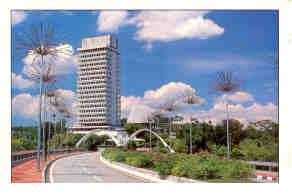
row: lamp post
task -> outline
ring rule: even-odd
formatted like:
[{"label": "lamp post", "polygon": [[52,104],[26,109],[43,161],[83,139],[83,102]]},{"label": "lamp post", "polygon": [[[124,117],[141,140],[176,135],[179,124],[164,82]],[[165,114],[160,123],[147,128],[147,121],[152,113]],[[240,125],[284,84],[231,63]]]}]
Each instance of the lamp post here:
[{"label": "lamp post", "polygon": [[[48,141],[48,147],[47,151],[48,155],[48,160],[50,160],[50,142],[51,128],[51,117],[50,106],[48,109],[48,123],[49,121],[48,128],[48,139],[47,137]],[[51,99],[50,97],[49,99]]]},{"label": "lamp post", "polygon": [[230,159],[230,144],[229,129],[229,117],[228,102],[228,98],[226,98],[226,104],[227,118],[226,123],[227,127],[226,125],[227,129],[227,159]]},{"label": "lamp post", "polygon": [[[45,154],[46,150],[46,96],[43,96],[43,112],[44,110],[43,114],[44,122],[42,128],[43,135],[42,133],[43,139],[43,146],[42,151],[43,163],[45,163],[46,159],[46,152]],[[46,94],[46,89],[44,86],[44,94]]]},{"label": "lamp post", "polygon": [[184,118],[181,116],[175,116],[173,119],[174,122],[179,122],[183,121]]},{"label": "lamp post", "polygon": [[53,115],[54,125],[55,123],[54,128],[54,156],[56,160],[56,114],[54,113]]},{"label": "lamp post", "polygon": [[172,128],[171,130],[172,124],[172,117],[170,117],[169,120],[169,145],[171,148],[171,132]]},{"label": "lamp post", "polygon": [[151,119],[149,120],[150,128],[150,151],[152,151],[152,138],[151,140],[152,136],[152,125],[153,119]]},{"label": "lamp post", "polygon": [[196,119],[191,117],[190,120],[190,154],[192,154],[192,125],[193,121],[197,120]]},{"label": "lamp post", "polygon": [[[153,116],[154,122],[155,125],[155,120],[157,120],[158,122],[157,121],[157,126],[154,128],[157,128],[159,124],[159,119],[158,117]],[[159,140],[157,138],[157,145],[159,148]]]}]

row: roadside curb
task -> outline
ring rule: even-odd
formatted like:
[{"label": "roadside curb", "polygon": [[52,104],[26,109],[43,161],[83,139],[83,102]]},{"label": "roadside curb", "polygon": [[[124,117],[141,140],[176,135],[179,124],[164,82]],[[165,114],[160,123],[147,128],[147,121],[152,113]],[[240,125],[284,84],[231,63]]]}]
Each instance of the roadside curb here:
[{"label": "roadside curb", "polygon": [[[61,159],[62,157],[58,157],[58,158],[52,160],[47,163],[44,168],[42,172],[42,183],[47,183],[47,178],[46,175],[47,177],[47,172],[50,166],[57,160]],[[65,157],[67,156],[63,156],[63,159]]]},{"label": "roadside curb", "polygon": [[160,177],[155,171],[139,168],[130,166],[122,163],[114,162],[104,158],[100,152],[99,159],[100,161],[108,166],[119,170],[127,173],[134,176],[149,180],[156,183],[207,183],[205,182],[199,181],[181,177],[173,176],[169,176],[165,178],[167,179],[160,179]]},{"label": "roadside curb", "polygon": [[51,160],[48,162],[47,163],[42,171],[42,183],[48,183],[47,177],[47,173],[52,164],[56,161],[60,159],[76,155],[81,155],[79,154],[71,154],[67,155],[58,157],[55,159]]}]

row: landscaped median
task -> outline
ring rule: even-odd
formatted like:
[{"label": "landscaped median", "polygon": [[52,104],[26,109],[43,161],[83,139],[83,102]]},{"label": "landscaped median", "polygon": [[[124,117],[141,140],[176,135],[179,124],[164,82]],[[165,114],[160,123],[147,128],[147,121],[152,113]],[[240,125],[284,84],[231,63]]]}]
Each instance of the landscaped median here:
[{"label": "landscaped median", "polygon": [[120,166],[120,169],[129,173],[137,173],[136,176],[140,176],[155,182],[167,181],[170,182],[253,182],[252,178],[255,178],[255,172],[252,166],[248,164],[233,160],[228,160],[222,159],[214,155],[206,155],[202,156],[196,155],[189,155],[181,153],[172,153],[146,152],[142,152],[120,149],[107,149],[101,153],[102,158],[104,158],[107,163],[110,162],[116,168]]}]

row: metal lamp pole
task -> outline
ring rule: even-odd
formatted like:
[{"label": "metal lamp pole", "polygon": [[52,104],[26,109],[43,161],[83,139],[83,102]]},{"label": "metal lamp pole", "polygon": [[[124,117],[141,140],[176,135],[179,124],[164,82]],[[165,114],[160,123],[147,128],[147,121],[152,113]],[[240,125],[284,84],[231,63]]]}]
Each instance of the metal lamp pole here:
[{"label": "metal lamp pole", "polygon": [[[51,128],[51,117],[50,106],[48,109],[48,119],[49,125],[48,129],[49,127],[48,134],[48,151],[47,149],[48,153],[48,158],[50,161],[50,142]],[[49,101],[51,101],[51,98],[49,98]]]},{"label": "metal lamp pole", "polygon": [[172,124],[172,117],[170,117],[169,120],[169,146],[171,146],[171,132],[172,128],[171,130]]},{"label": "metal lamp pole", "polygon": [[192,131],[191,133],[192,129],[192,122],[190,122],[190,132],[189,130],[190,136],[190,154],[192,154]]},{"label": "metal lamp pole", "polygon": [[[45,164],[46,156],[45,150],[46,144],[45,142],[46,138],[46,131],[45,133],[46,129],[46,96],[44,96],[44,110],[43,108],[44,112],[44,117],[43,115],[44,119],[44,123],[45,122],[42,129],[43,133],[43,144],[42,153],[43,161]],[[46,89],[44,86],[44,94],[46,94]]]},{"label": "metal lamp pole", "polygon": [[228,98],[226,101],[227,118],[226,122],[227,128],[227,159],[230,159],[230,145],[229,130],[229,117],[228,102]]},{"label": "metal lamp pole", "polygon": [[41,161],[40,157],[41,141],[41,137],[42,121],[42,97],[43,81],[42,77],[43,73],[43,64],[44,66],[43,56],[41,56],[41,60],[40,73],[40,89],[39,106],[39,125],[37,137],[37,170],[40,170],[40,161]]},{"label": "metal lamp pole", "polygon": [[[153,117],[154,119],[154,125],[155,123],[155,118],[158,122],[158,123],[156,127],[154,128],[158,128],[159,122],[159,118],[157,117]],[[159,148],[159,140],[157,138],[157,145]]]},{"label": "metal lamp pole", "polygon": [[191,117],[190,120],[190,154],[192,154],[192,123],[194,119]]},{"label": "metal lamp pole", "polygon": [[54,113],[53,115],[54,125],[55,123],[54,128],[54,156],[56,160],[56,114]]},{"label": "metal lamp pole", "polygon": [[152,146],[151,143],[152,145],[151,140],[151,136],[152,126],[151,122],[152,123],[150,120],[150,152],[152,150]]}]

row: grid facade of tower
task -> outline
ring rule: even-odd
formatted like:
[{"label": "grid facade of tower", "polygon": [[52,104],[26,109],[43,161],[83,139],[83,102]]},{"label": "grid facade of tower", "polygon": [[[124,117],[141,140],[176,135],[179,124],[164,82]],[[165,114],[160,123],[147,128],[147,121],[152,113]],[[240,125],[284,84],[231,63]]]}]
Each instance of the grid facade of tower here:
[{"label": "grid facade of tower", "polygon": [[78,48],[79,53],[78,56],[78,75],[77,84],[78,106],[78,113],[77,117],[78,127],[82,129],[111,129],[111,127],[120,125],[121,106],[120,103],[120,55],[118,48],[117,39],[116,39],[110,35],[102,36],[82,39],[82,48]]}]

